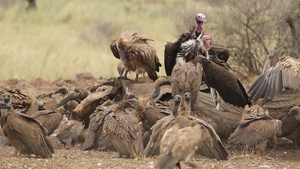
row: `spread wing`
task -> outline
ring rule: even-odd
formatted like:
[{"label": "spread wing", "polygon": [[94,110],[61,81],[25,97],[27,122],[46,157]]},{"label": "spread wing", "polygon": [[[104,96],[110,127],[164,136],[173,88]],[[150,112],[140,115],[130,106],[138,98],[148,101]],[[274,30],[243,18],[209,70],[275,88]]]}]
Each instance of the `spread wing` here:
[{"label": "spread wing", "polygon": [[250,98],[256,101],[260,98],[263,98],[262,104],[263,104],[270,101],[275,97],[276,93],[280,92],[283,88],[288,88],[299,91],[300,89],[300,61],[292,57],[286,56],[282,56],[279,61],[276,65],[268,69],[265,73],[261,74],[258,78],[252,85],[249,90],[249,93],[251,93]]},{"label": "spread wing", "polygon": [[39,155],[45,158],[50,158],[54,152],[54,151],[53,147],[49,141],[46,137],[46,133],[47,133],[44,127],[39,123],[35,120],[28,116],[24,116],[16,113],[13,114],[8,116],[6,123],[8,125],[9,131],[9,139],[10,137],[12,143],[14,143],[16,138],[18,143],[19,144],[23,144],[23,148],[26,147],[26,148],[25,152],[29,154],[34,154]]}]

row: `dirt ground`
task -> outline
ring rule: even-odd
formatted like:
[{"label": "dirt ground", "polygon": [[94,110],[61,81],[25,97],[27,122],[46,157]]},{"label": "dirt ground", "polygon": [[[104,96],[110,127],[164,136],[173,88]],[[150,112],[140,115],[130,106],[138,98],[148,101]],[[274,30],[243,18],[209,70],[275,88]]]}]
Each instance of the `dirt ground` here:
[{"label": "dirt ground", "polygon": [[[105,151],[81,151],[80,149],[81,143],[77,144],[75,147],[68,150],[64,149],[62,145],[54,135],[59,132],[59,128],[48,138],[54,147],[55,151],[52,159],[45,159],[34,157],[18,156],[14,155],[14,147],[0,147],[0,169],[9,168],[20,168],[43,169],[62,168],[66,169],[105,168],[122,168],[126,169],[133,168],[154,168],[154,164],[158,157],[140,159],[120,158],[119,157],[117,152]],[[300,149],[286,148],[279,146],[275,149],[269,148],[263,155],[249,154],[244,153],[236,155],[236,152],[232,152],[229,157],[229,160],[225,161],[218,161],[197,155],[194,159],[194,161],[199,168],[283,168],[300,168]],[[37,79],[33,81],[24,81],[13,79],[14,80],[0,81],[0,87],[14,89],[19,89],[23,92],[37,95],[50,93],[56,91],[54,90],[63,85],[68,86],[71,88],[75,86],[88,89],[90,87],[102,81],[98,79],[87,80],[83,79],[79,80],[67,80],[59,79],[53,82],[48,82],[41,79]],[[182,163],[182,168],[189,168],[189,167]],[[0,139],[4,136],[0,135]]]}]

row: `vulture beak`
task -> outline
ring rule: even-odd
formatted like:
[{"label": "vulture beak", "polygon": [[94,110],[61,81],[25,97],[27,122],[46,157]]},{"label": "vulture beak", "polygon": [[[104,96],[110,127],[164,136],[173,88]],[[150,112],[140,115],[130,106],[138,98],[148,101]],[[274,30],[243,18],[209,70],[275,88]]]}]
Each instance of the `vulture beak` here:
[{"label": "vulture beak", "polygon": [[62,93],[62,94],[66,94],[66,89],[67,88],[63,87],[58,89],[55,91],[55,94]]},{"label": "vulture beak", "polygon": [[130,101],[126,101],[125,106],[125,108],[131,108],[135,109],[136,107],[133,100],[128,100]]},{"label": "vulture beak", "polygon": [[38,105],[38,111],[42,111],[47,109],[42,105]]},{"label": "vulture beak", "polygon": [[0,103],[0,109],[11,109],[11,106],[5,103],[1,102]]},{"label": "vulture beak", "polygon": [[3,100],[6,104],[7,103],[10,101],[10,95],[5,95],[3,96]]},{"label": "vulture beak", "polygon": [[294,109],[292,110],[287,113],[287,116],[291,116],[297,114],[298,112],[298,110],[296,109]]}]

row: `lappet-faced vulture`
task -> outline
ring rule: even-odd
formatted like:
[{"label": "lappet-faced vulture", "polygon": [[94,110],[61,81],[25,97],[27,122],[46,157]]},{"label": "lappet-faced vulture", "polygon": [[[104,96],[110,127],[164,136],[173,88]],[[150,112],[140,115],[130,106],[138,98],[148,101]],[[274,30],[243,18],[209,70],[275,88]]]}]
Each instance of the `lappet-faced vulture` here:
[{"label": "lappet-faced vulture", "polygon": [[[194,59],[197,55],[201,54],[202,55],[206,55],[205,49],[204,45],[208,45],[209,40],[206,38],[203,39],[204,32],[202,26],[206,19],[206,17],[204,14],[198,13],[195,18],[196,22],[196,26],[181,35],[178,40],[173,43],[171,42],[167,42],[165,46],[164,55],[164,59],[165,69],[167,76],[170,76],[173,68],[176,63],[180,62],[184,63]],[[222,48],[211,47],[208,51],[209,56],[210,55],[217,55],[219,59],[220,59],[226,62],[228,59],[230,54],[229,50]]]},{"label": "lappet-faced vulture", "polygon": [[132,158],[143,157],[143,150],[144,152],[142,133],[142,128],[140,123],[136,116],[131,112],[127,112],[125,108],[135,108],[133,102],[125,95],[123,100],[120,101],[113,109],[111,113],[106,116],[105,121],[104,127],[107,131],[110,138],[113,144],[119,153],[119,157],[130,157]]},{"label": "lappet-faced vulture", "polygon": [[281,134],[282,121],[277,119],[272,119],[268,112],[258,105],[254,105],[250,107],[249,106],[245,106],[241,121],[240,121],[238,126],[234,133],[232,133],[228,139],[228,148],[232,148],[238,145],[245,146],[255,151],[255,152],[259,152],[263,153],[267,145],[268,140],[271,139],[276,142],[276,137]]},{"label": "lappet-faced vulture", "polygon": [[139,34],[135,32],[131,32],[127,31],[127,32],[122,33],[120,38],[116,40],[113,40],[111,44],[110,43],[111,50],[114,56],[119,59],[121,63],[120,62],[118,66],[118,70],[121,77],[122,76],[121,72],[125,71],[125,78],[127,78],[128,71],[135,71],[136,75],[136,82],[138,79],[138,75],[142,73],[147,73],[150,79],[154,81],[158,78],[156,72],[159,72],[159,68],[161,65],[155,49],[152,45],[149,44],[149,41],[153,41],[153,40],[145,36]]},{"label": "lappet-faced vulture", "polygon": [[281,56],[278,62],[274,66],[270,67],[267,71],[260,75],[257,79],[252,85],[249,90],[249,93],[251,93],[250,97],[253,101],[257,101],[259,98],[263,98],[262,104],[263,104],[270,101],[275,97],[276,93],[277,93],[287,88],[292,89],[298,91],[300,90],[300,62],[299,60],[289,56]]},{"label": "lappet-faced vulture", "polygon": [[203,79],[207,86],[211,87],[217,90],[217,91],[224,101],[234,105],[242,108],[246,105],[251,105],[251,103],[247,94],[242,84],[230,71],[226,66],[225,64],[220,64],[222,63],[217,64],[216,62],[205,62],[203,61],[207,59],[203,56],[199,55],[195,58],[195,61],[202,64],[203,70]]},{"label": "lappet-faced vulture", "polygon": [[10,109],[2,115],[1,118],[2,123],[2,127],[4,135],[8,137],[11,142],[12,146],[16,148],[16,153],[28,155],[33,154],[40,156],[44,158],[51,158],[54,150],[51,144],[47,138],[46,139],[47,134],[47,130],[36,120],[27,115],[15,112],[9,105],[2,102],[0,102],[0,109]]}]

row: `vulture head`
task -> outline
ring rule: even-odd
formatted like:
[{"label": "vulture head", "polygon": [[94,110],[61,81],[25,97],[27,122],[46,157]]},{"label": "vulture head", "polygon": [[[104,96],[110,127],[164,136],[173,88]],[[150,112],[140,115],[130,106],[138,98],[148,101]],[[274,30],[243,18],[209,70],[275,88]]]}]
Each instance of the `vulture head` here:
[{"label": "vulture head", "polygon": [[175,95],[174,97],[174,101],[172,109],[172,114],[175,116],[179,115],[178,114],[178,108],[181,102],[182,97],[179,95]]},{"label": "vulture head", "polygon": [[11,97],[9,93],[5,93],[4,95],[3,93],[3,99],[4,103],[9,103],[10,101],[10,97]]},{"label": "vulture head", "polygon": [[300,121],[300,116],[299,111],[300,113],[300,107],[299,106],[296,106],[292,107],[290,111],[289,111],[287,115],[290,116],[295,115],[296,120]]},{"label": "vulture head", "polygon": [[59,107],[65,104],[71,100],[75,100],[76,101],[80,104],[81,103],[81,99],[80,94],[74,91],[70,91],[68,95],[57,104],[57,107]]},{"label": "vulture head", "polygon": [[124,63],[121,61],[118,63],[117,69],[118,73],[119,73],[120,77],[124,77],[123,76],[125,69]]},{"label": "vulture head", "polygon": [[197,33],[200,33],[202,31],[203,23],[206,22],[206,17],[203,13],[199,13],[195,16],[196,24],[196,29]]},{"label": "vulture head", "polygon": [[130,44],[130,41],[129,40],[122,38],[120,38],[117,44],[118,50],[119,50],[120,60],[124,62],[126,57],[126,51],[129,45],[130,46],[129,42]]},{"label": "vulture head", "polygon": [[63,96],[67,95],[69,91],[67,87],[64,86],[60,88],[55,91],[55,94],[61,93]]}]

